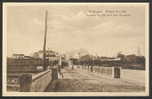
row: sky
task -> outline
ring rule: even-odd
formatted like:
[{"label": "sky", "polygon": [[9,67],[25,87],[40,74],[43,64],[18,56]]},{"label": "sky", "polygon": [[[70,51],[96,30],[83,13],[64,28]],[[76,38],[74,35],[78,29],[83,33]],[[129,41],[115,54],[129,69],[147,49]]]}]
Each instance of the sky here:
[{"label": "sky", "polygon": [[[74,4],[73,5],[67,4],[62,4],[58,5],[54,4],[48,5],[29,4],[31,5],[25,4],[27,5],[20,5],[16,6],[16,5],[7,6],[6,12],[7,16],[6,17],[7,39],[7,55],[10,56],[14,53],[22,53],[26,55],[31,55],[32,53],[42,49],[43,48],[44,30],[45,11],[48,10],[48,19],[47,23],[48,28],[47,33],[47,49],[51,49],[63,53],[69,52],[73,50],[79,49],[83,49],[87,50],[91,54],[97,54],[101,56],[116,56],[119,51],[125,54],[136,54],[138,49],[140,49],[140,54],[145,55],[145,14],[145,6],[141,5],[134,6],[134,4],[130,5],[102,4],[93,5],[81,4],[82,5]],[[124,14],[128,14],[128,16],[119,16],[120,12],[118,13],[114,12],[100,12],[103,11],[125,11]],[[97,16],[91,16],[92,12],[88,11],[96,11],[94,14]],[[117,16],[107,16],[108,14],[117,14]],[[106,16],[98,15],[96,14],[102,14],[104,13]]]}]

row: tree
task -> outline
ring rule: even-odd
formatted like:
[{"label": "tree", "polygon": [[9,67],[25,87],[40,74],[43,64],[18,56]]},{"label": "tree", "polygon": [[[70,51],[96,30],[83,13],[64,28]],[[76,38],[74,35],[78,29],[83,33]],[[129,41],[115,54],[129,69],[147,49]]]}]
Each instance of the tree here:
[{"label": "tree", "polygon": [[122,55],[120,51],[117,56],[119,58],[120,58],[123,63],[126,62],[125,55],[123,53]]}]

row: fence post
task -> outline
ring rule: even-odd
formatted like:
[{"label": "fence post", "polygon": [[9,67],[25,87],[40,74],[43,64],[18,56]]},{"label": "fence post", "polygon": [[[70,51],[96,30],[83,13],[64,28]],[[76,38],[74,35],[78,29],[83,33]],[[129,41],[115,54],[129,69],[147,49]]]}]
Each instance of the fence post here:
[{"label": "fence post", "polygon": [[25,74],[21,75],[21,77],[19,78],[20,84],[20,91],[23,92],[29,92],[31,89],[32,79],[32,75],[30,74]]},{"label": "fence post", "polygon": [[120,78],[121,76],[121,67],[116,67],[118,66],[115,67],[114,65],[113,69],[113,73],[112,74],[113,78]]}]

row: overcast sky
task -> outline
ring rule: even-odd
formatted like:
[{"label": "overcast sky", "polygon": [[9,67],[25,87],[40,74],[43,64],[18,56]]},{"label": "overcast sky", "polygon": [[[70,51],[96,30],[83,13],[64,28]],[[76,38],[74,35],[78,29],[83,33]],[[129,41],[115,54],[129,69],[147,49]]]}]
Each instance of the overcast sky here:
[{"label": "overcast sky", "polygon": [[[140,51],[142,55],[144,55],[145,47],[144,49],[145,43],[145,7],[141,5],[136,6],[134,5],[123,5],[125,6],[119,5],[81,5],[72,5],[69,4],[65,5],[46,5],[36,6],[32,5],[16,6],[7,6],[7,47],[8,57],[14,53],[22,53],[28,55],[34,52],[39,50],[43,48],[44,25],[45,11],[48,10],[48,17],[47,48],[61,52],[65,52],[77,49],[85,49],[92,53],[96,53],[103,56],[114,56],[120,51],[126,54],[137,54],[137,48],[140,47]],[[120,10],[125,10],[129,16],[87,16],[88,11],[115,10],[115,9]]]}]

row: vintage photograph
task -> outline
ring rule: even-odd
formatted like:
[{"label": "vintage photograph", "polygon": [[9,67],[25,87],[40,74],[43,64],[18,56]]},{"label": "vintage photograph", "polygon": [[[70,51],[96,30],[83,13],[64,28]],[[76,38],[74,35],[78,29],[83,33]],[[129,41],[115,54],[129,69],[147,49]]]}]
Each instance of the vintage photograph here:
[{"label": "vintage photograph", "polygon": [[3,95],[6,96],[148,96],[149,94],[149,21],[149,3],[3,3]]}]

